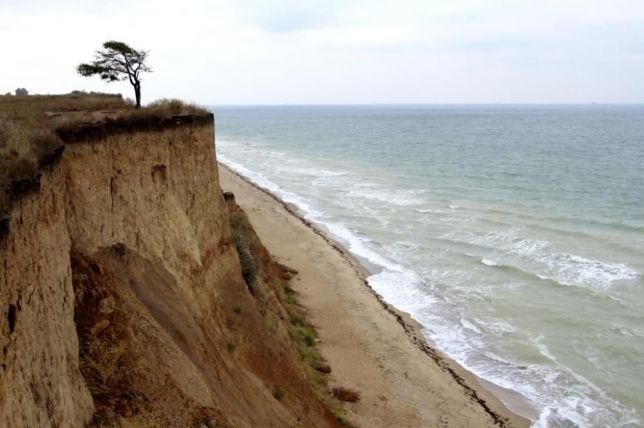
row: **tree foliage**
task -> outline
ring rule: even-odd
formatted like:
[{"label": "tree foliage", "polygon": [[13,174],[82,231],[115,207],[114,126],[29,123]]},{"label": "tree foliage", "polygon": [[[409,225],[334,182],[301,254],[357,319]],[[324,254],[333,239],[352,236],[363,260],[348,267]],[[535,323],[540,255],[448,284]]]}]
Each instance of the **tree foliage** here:
[{"label": "tree foliage", "polygon": [[103,44],[103,50],[96,50],[94,62],[88,63],[82,63],[77,68],[77,72],[84,76],[91,76],[98,75],[101,79],[109,82],[129,80],[130,84],[134,87],[137,107],[140,107],[141,89],[140,91],[141,83],[140,73],[151,72],[151,68],[145,63],[149,52],[134,49],[125,43],[116,41],[108,41]]}]

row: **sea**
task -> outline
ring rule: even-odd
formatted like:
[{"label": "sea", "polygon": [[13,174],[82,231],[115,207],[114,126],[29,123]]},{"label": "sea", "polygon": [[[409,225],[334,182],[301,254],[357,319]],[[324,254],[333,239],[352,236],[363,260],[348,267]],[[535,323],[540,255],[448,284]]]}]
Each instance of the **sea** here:
[{"label": "sea", "polygon": [[[367,282],[385,299],[420,322],[429,341],[478,377],[526,398],[533,410],[532,418],[534,427],[638,427],[644,425],[644,105],[455,105],[363,106],[214,106],[218,160],[297,208],[301,214],[338,240],[372,272]],[[505,400],[512,410],[520,410],[512,400]]]}]

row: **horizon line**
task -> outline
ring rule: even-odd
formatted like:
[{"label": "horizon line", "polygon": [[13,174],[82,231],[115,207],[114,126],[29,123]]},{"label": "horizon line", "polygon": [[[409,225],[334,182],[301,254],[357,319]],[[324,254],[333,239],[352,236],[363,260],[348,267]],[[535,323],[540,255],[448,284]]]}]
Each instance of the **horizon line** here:
[{"label": "horizon line", "polygon": [[467,102],[417,103],[255,103],[257,104],[249,103],[197,103],[206,106],[229,107],[308,107],[341,106],[644,106],[644,100],[641,102],[473,102],[469,103]]}]

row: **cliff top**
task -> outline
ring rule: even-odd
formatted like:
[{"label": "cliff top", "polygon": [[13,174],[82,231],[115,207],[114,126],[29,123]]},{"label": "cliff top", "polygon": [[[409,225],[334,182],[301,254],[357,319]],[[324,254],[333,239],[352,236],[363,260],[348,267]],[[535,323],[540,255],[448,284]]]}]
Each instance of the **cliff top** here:
[{"label": "cliff top", "polygon": [[137,109],[119,94],[108,94],[75,92],[64,95],[0,96],[0,223],[20,190],[32,187],[40,169],[55,162],[62,153],[65,143],[100,139],[107,135],[120,132],[135,132],[147,130],[157,130],[190,124],[204,124],[212,121],[212,114],[206,110],[179,100],[164,99],[154,102],[143,108]]}]

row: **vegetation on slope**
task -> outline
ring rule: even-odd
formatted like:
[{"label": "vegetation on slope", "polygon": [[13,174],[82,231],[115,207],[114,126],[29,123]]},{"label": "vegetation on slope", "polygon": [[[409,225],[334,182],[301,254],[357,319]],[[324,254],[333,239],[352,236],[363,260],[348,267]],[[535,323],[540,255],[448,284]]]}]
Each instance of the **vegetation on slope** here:
[{"label": "vegetation on slope", "polygon": [[[299,303],[297,293],[290,287],[289,282],[298,272],[273,260],[257,236],[245,213],[234,201],[234,196],[230,193],[226,193],[232,235],[239,257],[243,275],[249,289],[265,312],[270,310],[277,311],[280,317],[286,322],[289,335],[302,363],[302,369],[317,395],[327,406],[339,421],[346,426],[350,425],[340,401],[359,401],[359,394],[344,387],[330,389],[329,384],[331,369],[320,353],[317,347],[317,334],[313,325],[307,320],[306,311]],[[276,399],[282,400],[283,396],[277,388],[273,390]],[[234,307],[233,311],[238,312],[240,308]]]}]

